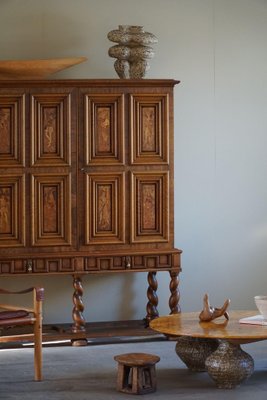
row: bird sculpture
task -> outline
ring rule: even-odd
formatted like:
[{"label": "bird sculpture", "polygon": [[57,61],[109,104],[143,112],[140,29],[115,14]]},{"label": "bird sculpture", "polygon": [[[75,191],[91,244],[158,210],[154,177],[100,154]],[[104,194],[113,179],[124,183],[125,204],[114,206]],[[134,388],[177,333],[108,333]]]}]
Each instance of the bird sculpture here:
[{"label": "bird sculpture", "polygon": [[228,321],[229,319],[229,315],[227,311],[226,311],[230,303],[230,299],[226,300],[221,308],[215,308],[210,306],[208,293],[207,295],[207,292],[204,296],[203,301],[203,310],[200,312],[199,317],[200,321],[203,321],[208,322],[212,320],[221,316],[224,316]]}]

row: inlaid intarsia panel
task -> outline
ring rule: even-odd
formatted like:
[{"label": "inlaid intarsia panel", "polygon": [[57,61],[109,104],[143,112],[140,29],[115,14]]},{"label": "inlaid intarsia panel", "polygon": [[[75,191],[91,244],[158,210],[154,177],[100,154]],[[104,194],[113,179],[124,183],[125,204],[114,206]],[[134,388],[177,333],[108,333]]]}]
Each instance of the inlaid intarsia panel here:
[{"label": "inlaid intarsia panel", "polygon": [[24,158],[25,122],[25,96],[23,95],[12,96],[6,95],[0,95],[0,166],[13,166],[15,167],[24,165]]},{"label": "inlaid intarsia panel", "polygon": [[131,116],[130,120],[131,126],[131,164],[164,164],[168,163],[169,124],[168,118],[169,106],[168,95],[142,94],[130,96],[130,108]]},{"label": "inlaid intarsia panel", "polygon": [[104,173],[86,174],[86,212],[85,225],[86,229],[85,234],[86,240],[86,244],[101,244],[124,243],[125,239],[124,218],[125,203],[124,196],[124,192],[125,180],[124,173]]},{"label": "inlaid intarsia panel", "polygon": [[71,245],[71,208],[70,177],[69,173],[60,175],[56,174],[34,174],[32,177],[32,192],[33,206],[32,213],[33,217],[32,224],[32,245],[40,246]]},{"label": "inlaid intarsia panel", "polygon": [[0,247],[23,246],[25,243],[25,204],[24,200],[25,196],[25,185],[24,176],[5,175],[0,177]]},{"label": "inlaid intarsia panel", "polygon": [[169,184],[169,177],[168,172],[156,173],[149,172],[140,174],[136,173],[132,173],[132,195],[131,193],[132,202],[131,211],[132,209],[131,238],[131,242],[163,242],[168,241],[169,235],[169,226],[168,222],[169,210],[169,200],[168,196]]},{"label": "inlaid intarsia panel", "polygon": [[32,165],[51,165],[58,166],[70,164],[71,123],[70,104],[70,94],[36,94],[31,96],[31,102],[32,124],[31,128],[32,146]]},{"label": "inlaid intarsia panel", "polygon": [[86,126],[85,133],[85,159],[86,164],[102,165],[109,164],[122,164],[124,160],[124,98],[122,94],[104,94],[96,95],[85,95],[85,122]]}]

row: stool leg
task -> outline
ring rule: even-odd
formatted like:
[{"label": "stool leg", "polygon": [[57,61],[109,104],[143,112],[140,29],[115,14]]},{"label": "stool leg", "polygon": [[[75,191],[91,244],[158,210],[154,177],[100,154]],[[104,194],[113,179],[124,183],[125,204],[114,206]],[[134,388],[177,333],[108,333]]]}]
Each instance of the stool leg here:
[{"label": "stool leg", "polygon": [[146,393],[151,393],[156,391],[156,372],[154,364],[153,366],[145,367],[140,369],[140,373],[142,373],[142,377],[140,377],[141,386],[139,390],[139,393],[145,394]]},{"label": "stool leg", "polygon": [[121,390],[123,386],[124,376],[124,366],[122,364],[118,363],[118,367],[117,382],[117,390]]},{"label": "stool leg", "polygon": [[151,370],[149,366],[148,368],[144,368],[143,371],[143,388],[150,388],[152,385],[152,381]]},{"label": "stool leg", "polygon": [[140,382],[142,379],[142,375],[140,373],[140,368],[134,367],[132,369],[132,393],[136,394],[140,393],[140,390],[142,386],[141,387]]},{"label": "stool leg", "polygon": [[150,367],[150,375],[151,387],[153,391],[156,391],[157,385],[156,376],[156,372],[155,365],[154,365]]},{"label": "stool leg", "polygon": [[151,392],[154,392],[156,389],[156,381],[155,368],[154,366],[152,367],[134,367],[133,370],[132,391],[132,393],[137,394],[143,394]]},{"label": "stool leg", "polygon": [[124,386],[122,387],[126,388],[130,388],[131,387],[131,383],[132,377],[131,378],[132,373],[132,369],[131,367],[125,366],[124,369],[124,379],[123,384]]},{"label": "stool leg", "polygon": [[128,380],[129,372],[129,368],[127,369],[123,364],[119,363],[118,362],[118,367],[117,384],[117,390],[119,390],[119,391],[128,386]]}]

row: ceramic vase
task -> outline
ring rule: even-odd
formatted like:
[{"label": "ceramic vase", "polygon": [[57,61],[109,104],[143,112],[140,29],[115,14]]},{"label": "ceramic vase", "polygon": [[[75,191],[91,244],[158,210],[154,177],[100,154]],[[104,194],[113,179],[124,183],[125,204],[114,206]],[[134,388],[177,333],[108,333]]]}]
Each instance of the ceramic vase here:
[{"label": "ceramic vase", "polygon": [[215,381],[217,388],[227,389],[231,389],[239,385],[243,381],[249,377],[250,377],[254,370],[254,362],[252,357],[247,353],[242,350],[239,344],[230,343],[229,341],[219,340],[219,348],[215,351],[206,359],[205,364],[207,371],[211,377]]},{"label": "ceramic vase", "polygon": [[148,60],[154,56],[154,52],[151,45],[157,43],[157,38],[151,33],[145,31],[143,26],[119,25],[118,29],[110,31],[107,36],[110,41],[118,43],[109,49],[109,56],[117,59],[115,60],[114,67],[119,77],[123,79],[129,78],[136,79],[144,78],[150,67]]},{"label": "ceramic vase", "polygon": [[200,338],[182,336],[177,339],[176,345],[175,349],[176,353],[185,364],[191,371],[198,372],[206,371],[205,360],[206,362],[207,357],[211,355],[218,347],[218,340],[214,339]]}]

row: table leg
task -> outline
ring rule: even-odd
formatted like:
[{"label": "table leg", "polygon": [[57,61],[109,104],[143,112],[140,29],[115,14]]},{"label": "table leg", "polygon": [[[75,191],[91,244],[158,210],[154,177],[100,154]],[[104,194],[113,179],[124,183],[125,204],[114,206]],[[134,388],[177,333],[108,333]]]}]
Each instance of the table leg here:
[{"label": "table leg", "polygon": [[234,344],[226,340],[219,340],[219,345],[218,349],[211,354],[206,360],[205,364],[207,371],[212,379],[214,380],[218,388],[229,389],[233,388],[239,385],[241,382],[250,377],[254,370],[254,362],[252,357],[247,353],[242,350],[239,344]]},{"label": "table leg", "polygon": [[177,354],[180,358],[191,371],[198,372],[206,371],[205,360],[206,362],[207,357],[211,355],[218,347],[219,343],[217,339],[196,338],[192,337],[182,336],[177,339],[175,350]]}]

